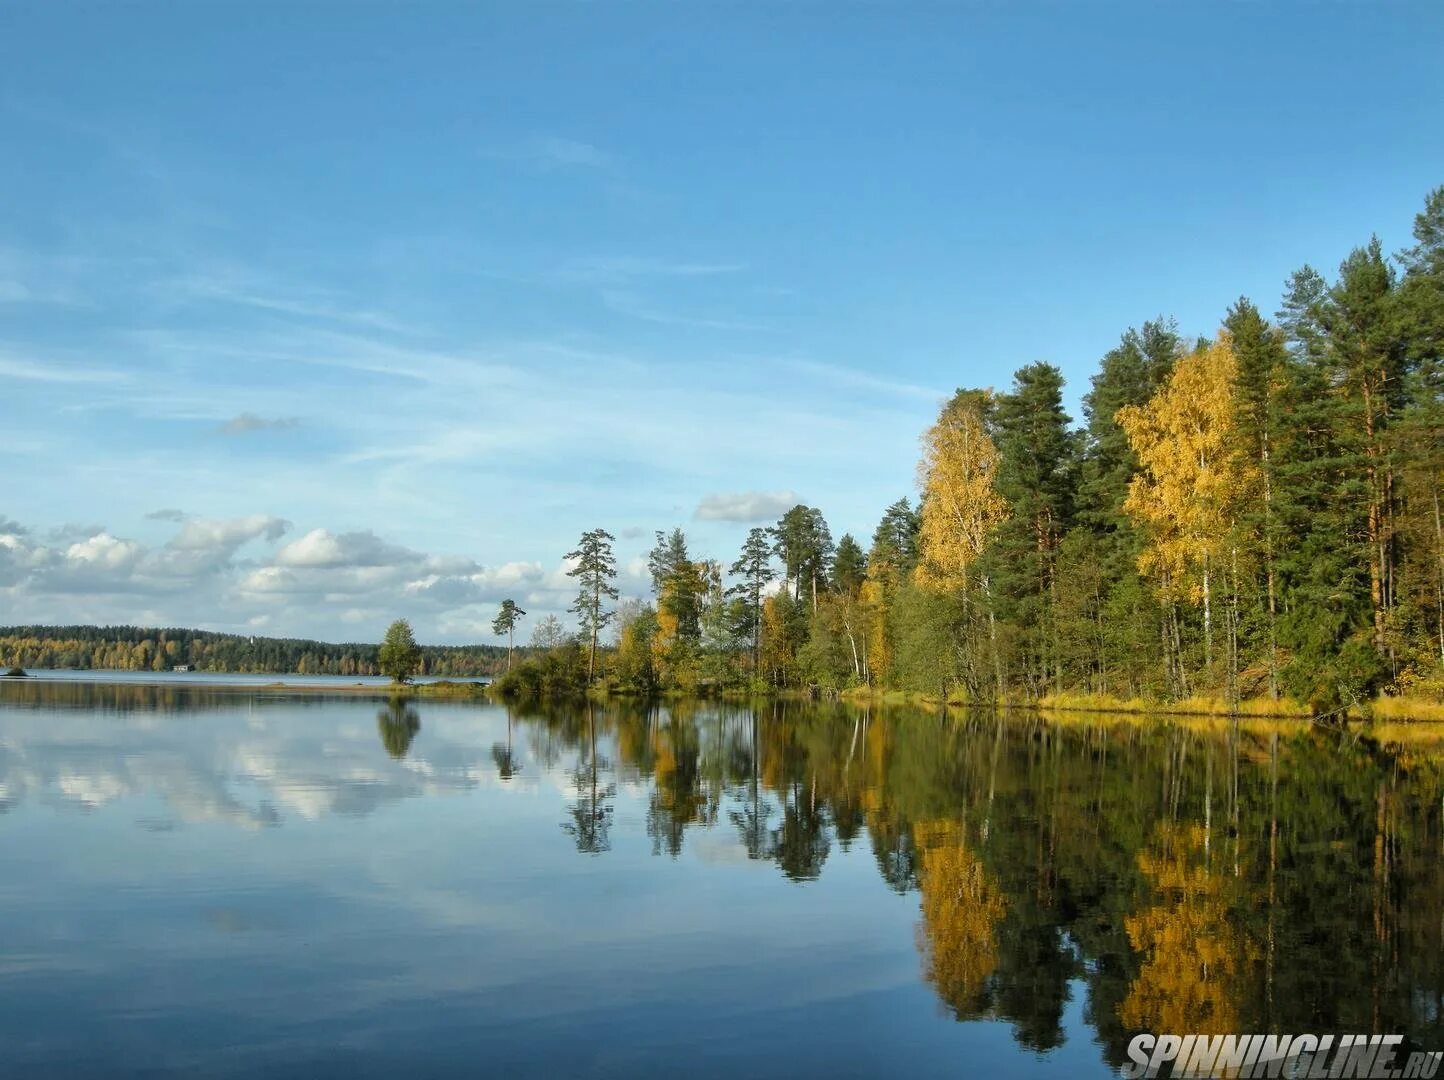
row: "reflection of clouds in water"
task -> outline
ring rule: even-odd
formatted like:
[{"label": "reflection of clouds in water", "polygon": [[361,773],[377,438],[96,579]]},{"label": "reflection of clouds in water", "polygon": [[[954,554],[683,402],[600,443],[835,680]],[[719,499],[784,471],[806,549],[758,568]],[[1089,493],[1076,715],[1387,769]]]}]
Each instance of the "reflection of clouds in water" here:
[{"label": "reflection of clouds in water", "polygon": [[[89,811],[128,798],[159,798],[165,806],[161,813],[148,812],[137,822],[148,830],[163,830],[181,824],[223,822],[249,829],[281,824],[288,818],[314,821],[333,815],[363,815],[396,800],[470,790],[482,784],[500,783],[490,752],[501,717],[488,711],[425,710],[421,731],[404,760],[389,756],[373,723],[336,722],[335,713],[284,703],[274,706],[246,706],[185,717],[145,712],[107,715],[68,710],[30,710],[10,713],[0,748],[0,812],[30,801],[70,811]],[[375,715],[375,701],[359,700],[332,708],[355,708],[359,716]]]}]

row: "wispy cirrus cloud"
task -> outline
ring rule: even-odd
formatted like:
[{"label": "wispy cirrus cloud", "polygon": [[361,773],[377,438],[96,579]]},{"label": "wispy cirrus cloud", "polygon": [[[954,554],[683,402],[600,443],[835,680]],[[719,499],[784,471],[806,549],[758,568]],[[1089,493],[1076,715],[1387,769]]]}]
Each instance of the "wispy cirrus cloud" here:
[{"label": "wispy cirrus cloud", "polygon": [[590,142],[552,134],[535,134],[517,143],[485,147],[480,152],[482,157],[494,160],[519,162],[544,171],[571,169],[594,170],[612,172],[618,168],[617,159],[611,154]]},{"label": "wispy cirrus cloud", "polygon": [[84,366],[53,358],[34,360],[0,351],[0,378],[58,384],[110,383],[124,382],[127,377],[123,372],[108,369]]},{"label": "wispy cirrus cloud", "polygon": [[182,298],[195,303],[216,303],[292,317],[305,322],[335,323],[400,335],[414,336],[424,333],[424,329],[397,318],[386,312],[348,304],[345,299],[327,291],[311,289],[297,289],[294,285],[257,278],[254,274],[232,270],[188,274],[156,281],[154,288],[170,299]]},{"label": "wispy cirrus cloud", "polygon": [[767,328],[762,324],[732,319],[706,317],[678,312],[661,306],[632,290],[620,289],[604,289],[601,293],[602,300],[608,308],[619,314],[657,324],[705,329],[730,330],[762,330]]},{"label": "wispy cirrus cloud", "polygon": [[715,307],[718,302],[715,296],[706,296],[705,287],[713,280],[738,274],[746,270],[746,263],[732,261],[680,260],[654,256],[614,255],[575,258],[562,264],[552,275],[557,282],[594,288],[603,305],[617,314],[655,324],[717,330],[761,330],[767,328],[753,321],[696,313],[699,302]]},{"label": "wispy cirrus cloud", "polygon": [[843,386],[871,393],[875,393],[940,402],[950,396],[950,392],[901,380],[889,379],[851,368],[810,360],[792,359],[783,361],[789,368],[835,386]]},{"label": "wispy cirrus cloud", "polygon": [[746,263],[735,261],[678,260],[655,256],[623,255],[576,257],[565,262],[554,272],[558,280],[597,284],[615,284],[629,282],[642,278],[703,278],[739,273],[746,269]]}]

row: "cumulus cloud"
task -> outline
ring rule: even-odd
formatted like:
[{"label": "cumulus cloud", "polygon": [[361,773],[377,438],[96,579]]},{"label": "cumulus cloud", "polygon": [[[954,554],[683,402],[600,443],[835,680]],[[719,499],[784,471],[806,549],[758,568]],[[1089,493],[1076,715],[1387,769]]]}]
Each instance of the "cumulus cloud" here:
[{"label": "cumulus cloud", "polygon": [[183,522],[179,531],[156,556],[157,569],[171,577],[193,578],[211,571],[229,567],[242,547],[253,541],[275,542],[290,529],[290,522],[274,516],[257,514],[233,519],[188,519]]},{"label": "cumulus cloud", "polygon": [[110,570],[129,568],[137,562],[143,553],[142,547],[135,542],[117,538],[106,532],[101,532],[87,539],[72,544],[65,550],[65,558],[71,561],[93,565]]},{"label": "cumulus cloud", "polygon": [[268,430],[277,431],[290,430],[299,426],[300,418],[292,417],[264,418],[252,412],[243,412],[223,423],[218,430],[224,435],[243,435]]},{"label": "cumulus cloud", "polygon": [[[190,824],[225,824],[248,830],[337,815],[362,815],[399,799],[464,792],[494,781],[489,750],[497,735],[486,717],[428,714],[422,722],[426,737],[417,740],[404,761],[393,760],[381,747],[376,733],[374,702],[348,704],[357,722],[337,725],[285,710],[260,710],[236,723],[193,724],[160,714],[144,724],[117,724],[114,717],[77,709],[10,727],[0,763],[0,811],[31,802],[59,812],[92,810],[124,798],[142,798],[159,806],[159,817],[138,821],[142,828],[180,828]],[[525,761],[529,751],[518,745],[517,754]]]},{"label": "cumulus cloud", "polygon": [[791,490],[775,492],[747,492],[710,494],[704,497],[697,507],[694,516],[699,520],[745,523],[754,523],[774,520],[802,500]]},{"label": "cumulus cloud", "polygon": [[197,519],[186,521],[169,546],[178,550],[233,550],[249,540],[260,538],[272,541],[279,539],[289,528],[290,523],[283,519],[267,515],[251,515],[246,517],[225,520]]},{"label": "cumulus cloud", "polygon": [[[410,618],[424,641],[449,642],[491,640],[490,625],[501,599],[512,598],[538,620],[551,613],[563,618],[577,588],[564,559],[550,565],[533,560],[486,566],[463,556],[423,552],[385,539],[370,531],[337,532],[315,527],[286,542],[291,523],[275,515],[255,514],[232,518],[181,517],[171,538],[154,546],[96,526],[89,534],[59,543],[49,533],[6,520],[0,521],[0,603],[11,622],[176,625],[343,640],[371,638],[398,616]],[[624,567],[617,583],[626,595],[640,595],[648,584],[644,559]]]},{"label": "cumulus cloud", "polygon": [[386,543],[369,530],[335,534],[323,528],[316,528],[277,551],[276,563],[281,566],[315,568],[326,568],[393,565],[422,557],[407,549]]}]

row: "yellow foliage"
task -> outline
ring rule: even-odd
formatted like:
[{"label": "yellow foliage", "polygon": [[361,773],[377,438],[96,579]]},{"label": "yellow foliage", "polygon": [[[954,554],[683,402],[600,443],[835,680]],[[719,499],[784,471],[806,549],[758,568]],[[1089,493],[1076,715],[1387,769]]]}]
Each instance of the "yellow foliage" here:
[{"label": "yellow foliage", "polygon": [[969,849],[962,825],[948,821],[920,822],[914,829],[915,841],[922,854],[919,876],[923,920],[918,929],[918,945],[922,955],[924,976],[942,998],[959,1016],[973,1012],[979,994],[998,963],[997,928],[1007,909],[1006,900],[989,876],[980,859]]},{"label": "yellow foliage", "polygon": [[1143,963],[1118,1014],[1124,1025],[1135,1030],[1221,1034],[1242,1030],[1235,1003],[1249,964],[1257,959],[1257,950],[1230,918],[1225,876],[1209,866],[1206,847],[1207,833],[1201,824],[1162,824],[1152,845],[1137,856],[1140,870],[1159,895],[1159,904],[1124,919],[1131,946],[1143,956]]},{"label": "yellow foliage", "polygon": [[942,589],[961,589],[967,586],[967,570],[983,549],[992,530],[1008,515],[1008,505],[995,489],[999,454],[985,427],[977,398],[959,393],[944,407],[938,420],[923,436],[923,456],[918,467],[919,485],[923,492],[919,537],[920,559],[916,574],[919,584]]},{"label": "yellow foliage", "polygon": [[864,636],[868,670],[873,683],[883,685],[887,684],[892,662],[892,646],[887,624],[888,603],[883,582],[880,578],[873,576],[873,569],[869,566],[868,575],[861,587],[859,596],[863,607],[865,626]]},{"label": "yellow foliage", "polygon": [[1381,696],[1369,704],[1368,712],[1371,719],[1428,722],[1444,722],[1444,704],[1419,697],[1401,697]]},{"label": "yellow foliage", "polygon": [[788,668],[793,660],[784,617],[776,594],[763,599],[761,617],[760,666],[763,671],[779,672]]},{"label": "yellow foliage", "polygon": [[675,615],[664,606],[658,608],[656,617],[657,631],[652,640],[652,647],[654,656],[658,662],[665,662],[677,637],[679,621]]},{"label": "yellow foliage", "polygon": [[1141,471],[1132,481],[1123,509],[1144,527],[1152,542],[1139,558],[1139,571],[1158,580],[1165,596],[1186,597],[1195,602],[1203,598],[1204,588],[1191,580],[1196,571],[1206,573],[1209,565],[1226,547],[1241,508],[1255,495],[1260,475],[1246,453],[1236,419],[1236,386],[1238,364],[1230,336],[1222,331],[1212,344],[1180,359],[1167,383],[1143,407],[1126,406],[1115,415],[1140,463]]}]

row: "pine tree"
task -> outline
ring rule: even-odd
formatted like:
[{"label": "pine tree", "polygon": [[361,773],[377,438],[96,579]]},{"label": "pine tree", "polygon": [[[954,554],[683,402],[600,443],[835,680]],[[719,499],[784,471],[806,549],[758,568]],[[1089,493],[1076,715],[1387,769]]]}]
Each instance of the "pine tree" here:
[{"label": "pine tree", "polygon": [[1071,421],[1062,404],[1063,377],[1059,369],[1039,362],[1017,371],[1012,392],[999,396],[993,418],[999,456],[997,491],[1010,506],[1010,515],[999,525],[986,555],[1000,616],[1011,624],[1018,664],[1038,692],[1051,677],[1057,690],[1062,688],[1061,645],[1054,616],[1058,547],[1073,521],[1076,480],[1076,440],[1069,428]]},{"label": "pine tree", "polygon": [[867,565],[867,556],[850,534],[845,534],[838,542],[833,562],[832,575],[832,584],[840,594],[851,597],[856,595],[866,577]]},{"label": "pine tree", "polygon": [[[1260,485],[1259,500],[1244,507],[1240,517],[1240,543],[1247,547],[1245,566],[1258,566],[1264,579],[1249,590],[1253,600],[1250,606],[1263,630],[1269,697],[1278,696],[1278,649],[1277,630],[1279,595],[1276,552],[1288,542],[1280,528],[1274,497],[1279,481],[1275,447],[1288,441],[1283,403],[1288,377],[1288,355],[1282,334],[1268,323],[1249,299],[1241,297],[1229,310],[1224,325],[1232,339],[1237,365],[1236,390],[1237,423],[1247,456],[1256,466]],[[1236,665],[1242,616],[1231,610],[1232,651]]]},{"label": "pine tree", "polygon": [[493,632],[499,636],[504,634],[508,637],[507,670],[511,670],[514,641],[514,630],[521,616],[526,616],[526,612],[518,607],[512,599],[505,599],[501,604],[499,612],[492,624]]},{"label": "pine tree", "polygon": [[665,626],[664,636],[688,643],[695,643],[701,635],[701,615],[706,585],[702,568],[691,559],[682,529],[673,529],[670,534],[656,533],[656,544],[650,554],[648,563],[657,600],[658,612]]},{"label": "pine tree", "polygon": [[773,529],[776,554],[783,564],[786,580],[793,584],[793,599],[800,599],[805,584],[810,588],[812,609],[816,611],[818,586],[827,581],[834,549],[829,529],[820,510],[799,504],[786,512]]},{"label": "pine tree", "polygon": [[762,620],[763,592],[774,577],[771,563],[773,546],[766,529],[755,527],[749,531],[738,559],[730,566],[730,573],[741,576],[742,581],[728,590],[728,595],[736,597],[741,604],[748,634],[751,642],[752,666],[754,673],[758,670]]},{"label": "pine tree", "polygon": [[597,644],[600,631],[614,618],[615,612],[602,607],[607,599],[616,599],[619,594],[613,583],[616,573],[615,559],[612,547],[615,537],[599,527],[583,534],[576,549],[565,557],[574,564],[566,574],[579,580],[579,593],[569,610],[578,616],[583,636],[589,640],[587,679],[589,684],[595,680]]}]

